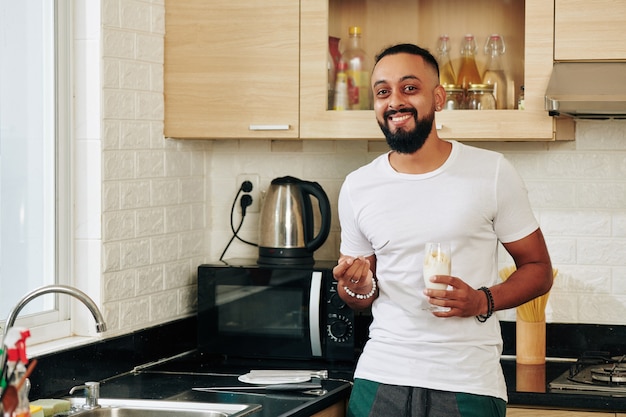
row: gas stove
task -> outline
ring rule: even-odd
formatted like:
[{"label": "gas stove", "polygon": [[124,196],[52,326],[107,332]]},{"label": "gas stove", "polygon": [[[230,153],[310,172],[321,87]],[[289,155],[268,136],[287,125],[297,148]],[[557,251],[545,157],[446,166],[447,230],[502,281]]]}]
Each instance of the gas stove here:
[{"label": "gas stove", "polygon": [[587,394],[593,394],[624,397],[622,396],[626,396],[626,355],[620,356],[612,356],[607,352],[589,352],[584,354],[570,366],[570,369],[554,380],[548,385],[552,392],[574,393]]}]

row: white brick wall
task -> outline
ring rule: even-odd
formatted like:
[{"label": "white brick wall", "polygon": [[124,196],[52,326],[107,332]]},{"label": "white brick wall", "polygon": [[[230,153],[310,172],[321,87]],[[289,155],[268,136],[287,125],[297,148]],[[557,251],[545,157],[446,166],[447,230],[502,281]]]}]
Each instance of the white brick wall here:
[{"label": "white brick wall", "polygon": [[[163,140],[163,85],[162,72],[164,19],[163,0],[101,0],[101,10],[82,10],[83,15],[102,20],[101,33],[93,32],[99,25],[85,25],[85,37],[76,40],[81,71],[77,71],[78,85],[76,121],[77,211],[77,271],[84,273],[76,279],[91,293],[98,293],[110,328],[121,333],[195,312],[195,274],[198,263],[218,258],[231,236],[229,223],[230,209],[237,188],[237,173],[259,173],[262,190],[274,177],[289,175],[320,182],[334,203],[344,176],[386,150],[385,143],[361,141],[275,141],[267,140],[181,141]],[[577,141],[564,143],[499,143],[475,145],[503,152],[517,167],[528,185],[529,195],[546,236],[555,267],[560,271],[550,298],[547,320],[555,322],[626,324],[626,121],[581,121],[577,123]],[[334,259],[340,245],[335,203],[331,237],[316,254],[317,259]],[[245,219],[242,236],[251,241],[257,240],[258,214],[252,213]],[[235,240],[225,257],[256,256],[256,249]],[[503,319],[514,319],[514,312],[500,312]],[[510,263],[503,255],[502,266]]]},{"label": "white brick wall", "polygon": [[[207,259],[206,231],[208,215],[206,202],[209,197],[205,185],[208,159],[206,155],[212,144],[203,141],[185,142],[163,139],[163,51],[164,17],[163,0],[103,0],[77,3],[75,15],[78,29],[75,42],[77,54],[76,143],[76,204],[79,227],[75,232],[77,249],[76,264],[76,284],[87,289],[103,307],[110,335],[156,324],[193,313],[196,305],[195,274],[196,266]],[[91,333],[92,322],[77,325],[77,332]],[[87,251],[93,254],[90,258],[77,256]]]}]

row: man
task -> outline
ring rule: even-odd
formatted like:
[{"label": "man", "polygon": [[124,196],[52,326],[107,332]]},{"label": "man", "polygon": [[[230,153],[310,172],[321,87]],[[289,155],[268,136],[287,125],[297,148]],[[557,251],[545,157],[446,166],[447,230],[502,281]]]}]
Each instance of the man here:
[{"label": "man", "polygon": [[[445,104],[445,90],[439,83],[438,64],[428,51],[411,44],[400,44],[386,49],[378,56],[372,75],[375,115],[392,151],[348,175],[339,195],[339,215],[341,226],[341,257],[333,271],[341,298],[353,309],[372,308],[373,321],[370,327],[370,337],[358,362],[348,415],[353,417],[376,416],[484,417],[505,415],[507,395],[500,363],[502,344],[499,322],[492,314],[497,310],[512,308],[547,292],[552,286],[552,266],[542,233],[532,212],[522,180],[508,161],[498,153],[440,139],[434,126],[434,116]],[[426,289],[422,276],[423,248],[428,241],[450,242],[452,250],[452,276],[439,275],[431,277],[430,281],[448,284],[447,290]],[[497,277],[497,242],[501,242],[517,266],[517,270],[503,283]],[[428,308],[432,305],[448,307],[446,312],[434,312]]]}]

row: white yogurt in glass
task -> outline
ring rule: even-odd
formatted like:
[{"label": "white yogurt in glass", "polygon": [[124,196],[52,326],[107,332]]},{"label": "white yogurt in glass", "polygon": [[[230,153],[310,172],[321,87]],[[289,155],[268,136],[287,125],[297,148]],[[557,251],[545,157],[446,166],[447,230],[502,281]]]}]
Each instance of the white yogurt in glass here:
[{"label": "white yogurt in glass", "polygon": [[437,283],[430,282],[430,278],[435,275],[451,275],[451,267],[450,250],[449,245],[441,243],[427,243],[426,248],[423,266],[423,275],[426,287],[433,289],[441,289],[445,290],[447,288],[447,284]]}]

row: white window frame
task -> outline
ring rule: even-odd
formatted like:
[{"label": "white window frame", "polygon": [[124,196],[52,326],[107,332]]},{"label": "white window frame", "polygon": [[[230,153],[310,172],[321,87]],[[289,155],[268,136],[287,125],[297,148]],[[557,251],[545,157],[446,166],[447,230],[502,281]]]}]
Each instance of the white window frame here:
[{"label": "white window frame", "polygon": [[[54,112],[55,148],[55,178],[51,192],[55,193],[55,234],[54,265],[50,265],[54,270],[56,284],[71,284],[73,256],[72,220],[73,216],[72,173],[73,162],[72,153],[73,134],[72,124],[72,61],[73,17],[71,0],[55,0],[54,5],[54,29],[55,37],[54,46],[55,50],[51,51],[50,58],[54,60],[55,106]],[[22,314],[18,315],[15,325],[26,327],[30,330],[31,336],[28,341],[29,345],[71,336],[70,307],[69,297],[51,294],[43,296],[53,300],[52,309],[43,312],[26,315]]]}]

